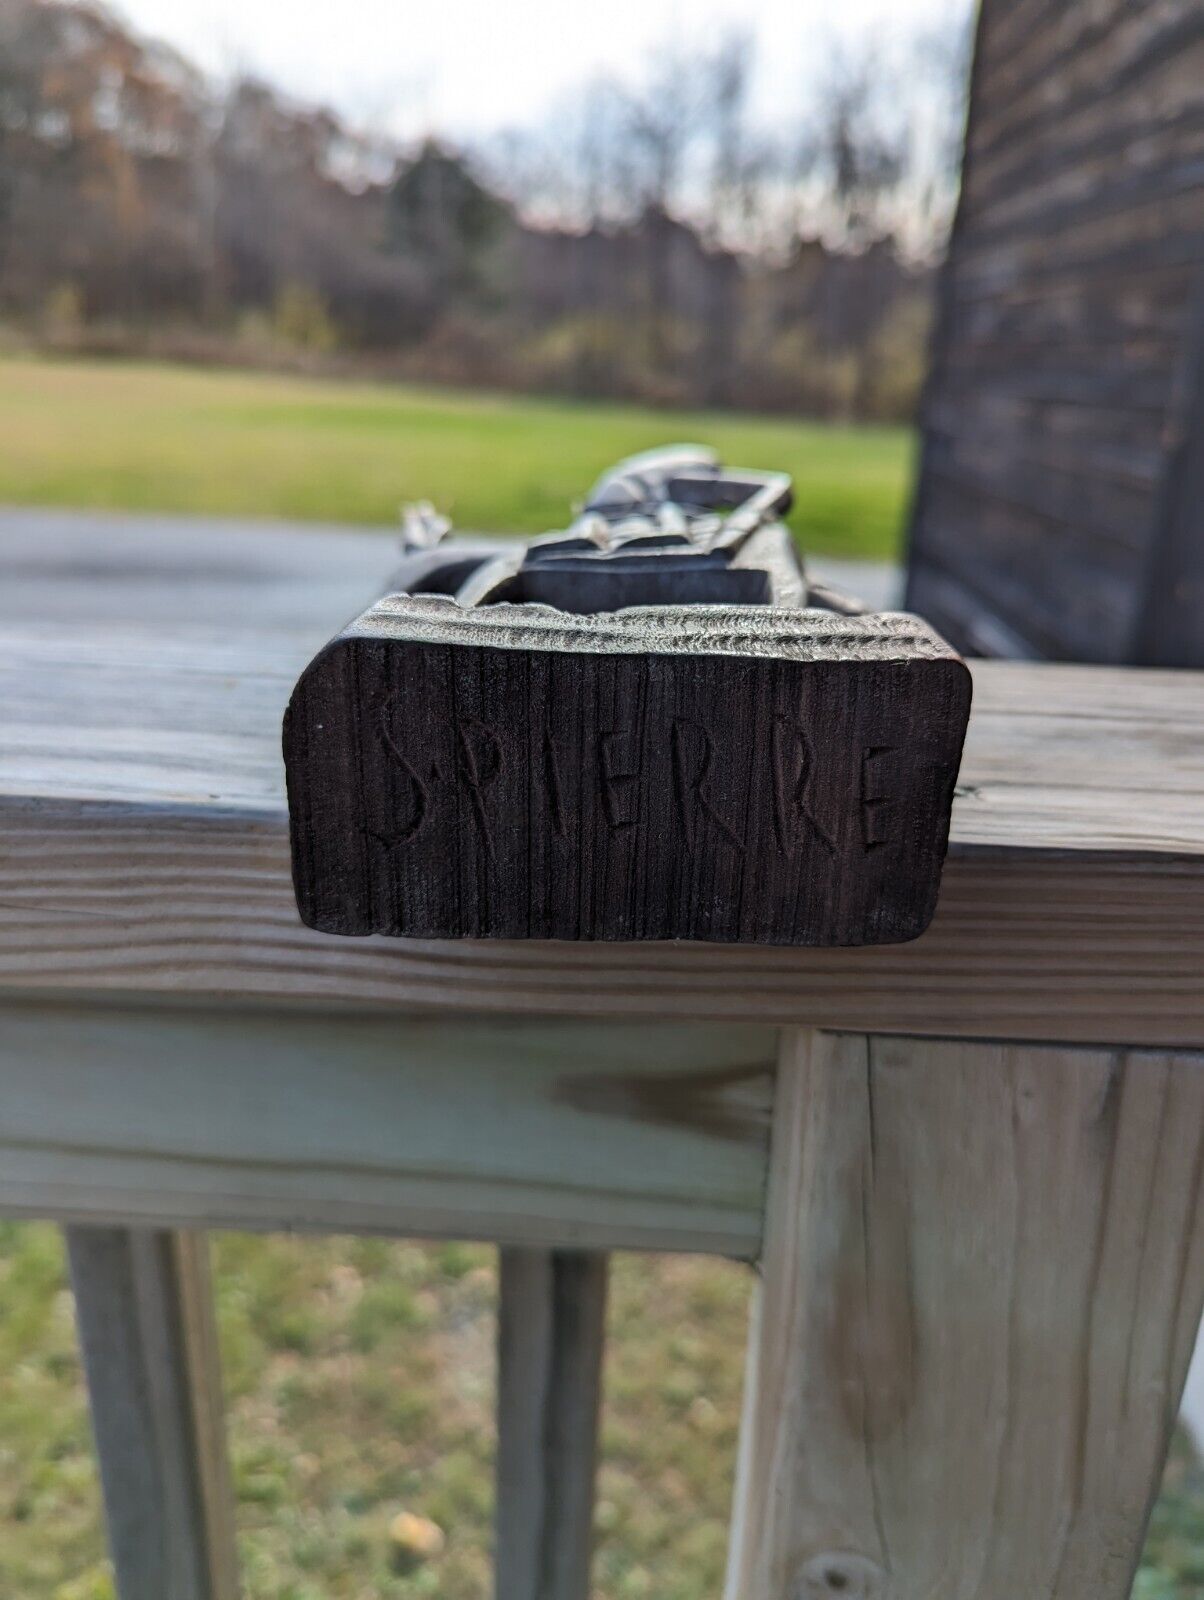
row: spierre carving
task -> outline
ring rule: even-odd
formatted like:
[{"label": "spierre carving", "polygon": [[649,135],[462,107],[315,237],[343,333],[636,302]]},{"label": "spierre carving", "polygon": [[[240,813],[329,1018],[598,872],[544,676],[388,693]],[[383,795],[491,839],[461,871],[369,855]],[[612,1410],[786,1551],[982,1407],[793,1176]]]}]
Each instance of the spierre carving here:
[{"label": "spierre carving", "polygon": [[284,733],[296,895],[303,921],[326,932],[439,938],[696,939],[785,944],[858,944],[908,939],[923,931],[934,910],[971,690],[965,665],[919,618],[876,613],[809,582],[784,522],[791,490],[785,475],[725,471],[709,453],[678,447],[623,463],[600,481],[567,531],[509,547],[457,539],[427,507],[407,517],[405,555],[390,592],[335,638],[305,670],[290,701]]}]

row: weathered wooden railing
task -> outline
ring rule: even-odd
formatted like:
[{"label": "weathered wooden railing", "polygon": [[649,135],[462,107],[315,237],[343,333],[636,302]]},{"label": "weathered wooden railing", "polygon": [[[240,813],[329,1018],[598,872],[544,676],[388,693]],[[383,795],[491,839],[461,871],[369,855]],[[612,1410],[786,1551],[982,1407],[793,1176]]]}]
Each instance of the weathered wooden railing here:
[{"label": "weathered wooden railing", "polygon": [[498,1587],[505,1600],[580,1600],[585,1595],[606,1249],[694,1250],[760,1261],[728,1586],[729,1600],[798,1600],[811,1595],[1117,1598],[1127,1593],[1204,1298],[1204,677],[989,663],[975,668],[975,701],[940,909],[916,944],[855,950],[458,944],[328,939],[299,926],[289,884],[278,719],[294,677],[340,612],[350,615],[380,591],[394,556],[386,540],[159,525],[131,534],[34,519],[7,529],[0,594],[0,1211],[66,1222],[113,1550],[122,1600],[226,1600],[238,1591],[203,1232],[207,1226],[381,1231],[494,1239],[502,1248]]}]

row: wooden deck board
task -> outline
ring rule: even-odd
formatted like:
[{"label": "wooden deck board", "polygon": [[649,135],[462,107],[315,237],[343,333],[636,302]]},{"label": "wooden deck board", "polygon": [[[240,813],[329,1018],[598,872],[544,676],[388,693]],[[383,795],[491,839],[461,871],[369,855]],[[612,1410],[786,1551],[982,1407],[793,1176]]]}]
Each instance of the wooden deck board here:
[{"label": "wooden deck board", "polygon": [[932,930],[911,945],[854,950],[343,940],[304,930],[291,900],[279,736],[280,715],[295,675],[325,638],[380,589],[397,558],[392,540],[371,534],[171,519],[111,519],[6,513],[0,525],[0,986],[14,991],[296,1002],[524,1014],[682,1017],[768,1021],[876,1031],[1187,1046],[1204,1041],[1204,675],[1006,663],[975,664],[975,698],[941,903]]}]

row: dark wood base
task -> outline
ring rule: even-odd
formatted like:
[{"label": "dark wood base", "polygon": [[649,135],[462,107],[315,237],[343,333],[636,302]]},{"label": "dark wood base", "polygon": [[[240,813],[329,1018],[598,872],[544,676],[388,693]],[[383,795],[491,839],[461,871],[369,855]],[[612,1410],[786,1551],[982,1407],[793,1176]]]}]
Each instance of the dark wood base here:
[{"label": "dark wood base", "polygon": [[324,932],[422,937],[600,940],[692,940],[807,945],[852,945],[909,940],[924,930],[934,911],[970,697],[969,672],[923,624],[911,617],[839,617],[825,612],[713,607],[656,609],[578,618],[531,606],[465,610],[446,600],[392,596],[373,609],[310,664],[294,693],[284,725],[294,879],[302,919]]}]

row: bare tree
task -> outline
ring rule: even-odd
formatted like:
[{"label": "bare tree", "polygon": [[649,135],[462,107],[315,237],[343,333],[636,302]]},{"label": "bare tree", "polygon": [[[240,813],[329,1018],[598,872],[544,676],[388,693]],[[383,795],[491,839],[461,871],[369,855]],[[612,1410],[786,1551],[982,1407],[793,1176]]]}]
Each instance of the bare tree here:
[{"label": "bare tree", "polygon": [[935,255],[944,248],[959,188],[973,44],[973,13],[969,5],[954,24],[922,31],[915,39],[910,50],[915,79],[924,92],[926,113],[917,136],[913,161],[917,242],[921,253]]},{"label": "bare tree", "polygon": [[843,240],[858,247],[891,231],[894,218],[890,209],[907,169],[909,144],[907,124],[900,120],[892,80],[874,43],[868,40],[858,48],[834,47],[816,101],[815,114],[801,142],[801,174],[819,179],[824,201]]},{"label": "bare tree", "polygon": [[673,214],[682,199],[693,144],[700,125],[700,112],[706,88],[706,70],[699,58],[673,41],[658,49],[650,69],[641,83],[624,87],[627,157],[640,208]]},{"label": "bare tree", "polygon": [[[789,132],[780,128],[768,128],[754,117],[756,56],[753,36],[735,28],[720,39],[710,58],[712,90],[704,136],[711,164],[710,195],[703,225],[710,241],[749,255],[780,252],[794,232],[788,220],[783,226],[783,191],[790,179]],[[793,209],[787,206],[784,214],[793,219]]]}]

